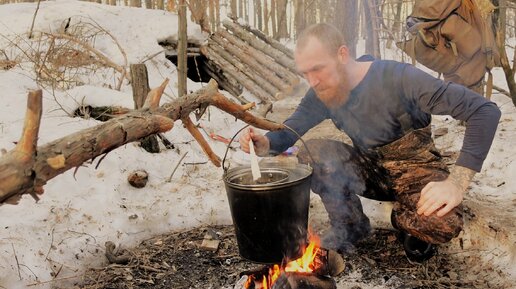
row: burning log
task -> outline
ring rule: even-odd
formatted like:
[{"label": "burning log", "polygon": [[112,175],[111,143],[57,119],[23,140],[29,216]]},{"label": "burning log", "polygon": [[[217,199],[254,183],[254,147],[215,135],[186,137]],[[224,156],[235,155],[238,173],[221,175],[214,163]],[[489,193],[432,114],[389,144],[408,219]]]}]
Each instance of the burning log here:
[{"label": "burning log", "polygon": [[336,283],[333,278],[327,276],[305,273],[292,272],[290,273],[282,273],[280,276],[271,288],[272,289],[336,289]]},{"label": "burning log", "polygon": [[316,247],[314,243],[310,243],[302,257],[287,264],[282,268],[278,265],[268,266],[264,266],[255,270],[245,271],[239,275],[244,278],[239,280],[234,288],[237,289],[257,289],[261,288],[282,289],[332,289],[336,288],[336,283],[331,277],[336,276],[342,272],[345,268],[345,264],[342,256],[335,251]]}]

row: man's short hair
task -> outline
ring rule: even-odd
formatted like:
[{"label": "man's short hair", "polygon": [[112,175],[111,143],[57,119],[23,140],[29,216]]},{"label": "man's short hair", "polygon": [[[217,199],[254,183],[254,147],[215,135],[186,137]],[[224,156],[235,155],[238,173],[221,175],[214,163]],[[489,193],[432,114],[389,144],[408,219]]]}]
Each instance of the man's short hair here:
[{"label": "man's short hair", "polygon": [[334,26],[330,24],[324,23],[318,23],[312,25],[308,27],[300,33],[296,43],[296,50],[300,50],[305,47],[309,39],[313,37],[319,40],[328,50],[329,54],[336,54],[338,50],[341,46],[345,44],[344,38],[341,32]]}]

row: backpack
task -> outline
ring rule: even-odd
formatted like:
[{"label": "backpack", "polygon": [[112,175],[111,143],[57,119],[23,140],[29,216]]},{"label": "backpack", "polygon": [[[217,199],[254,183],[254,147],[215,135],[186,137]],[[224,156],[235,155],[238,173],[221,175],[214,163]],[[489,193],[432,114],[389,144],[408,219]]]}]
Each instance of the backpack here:
[{"label": "backpack", "polygon": [[445,80],[461,84],[482,94],[485,73],[489,72],[487,95],[490,96],[492,84],[492,76],[490,71],[494,66],[499,65],[499,55],[496,46],[490,12],[495,7],[487,0],[482,4],[489,3],[490,7],[483,4],[484,17],[479,9],[474,0],[424,0],[416,2],[412,12],[407,18],[407,28],[411,38],[398,43],[399,47],[412,58],[414,65],[415,60],[432,70],[443,74]]}]

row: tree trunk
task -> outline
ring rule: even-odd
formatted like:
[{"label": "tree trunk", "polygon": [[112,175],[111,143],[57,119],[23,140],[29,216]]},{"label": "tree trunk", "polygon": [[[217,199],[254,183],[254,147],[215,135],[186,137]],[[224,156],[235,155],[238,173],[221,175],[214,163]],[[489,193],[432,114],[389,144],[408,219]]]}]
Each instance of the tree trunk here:
[{"label": "tree trunk", "polygon": [[160,10],[164,10],[164,0],[156,0],[156,8]]},{"label": "tree trunk", "polygon": [[276,8],[277,18],[277,27],[278,25],[277,39],[284,38],[288,38],[289,36],[288,32],[287,19],[287,0],[276,0],[277,10]]},{"label": "tree trunk", "polygon": [[133,7],[141,7],[141,0],[130,0],[130,6]]},{"label": "tree trunk", "polygon": [[209,0],[209,20],[211,29],[210,32],[215,32],[217,27],[216,21],[215,10],[215,5],[214,0]]},{"label": "tree trunk", "polygon": [[230,5],[231,15],[230,15],[231,17],[229,18],[234,18],[234,19],[238,18],[237,9],[237,0],[231,0]]},{"label": "tree trunk", "polygon": [[[256,19],[255,24],[259,31],[260,29],[260,32],[263,28],[263,22],[262,9],[261,0],[254,0],[254,7]],[[264,0],[266,1],[268,0]]]},{"label": "tree trunk", "polygon": [[145,8],[147,9],[151,9],[155,8],[153,6],[153,1],[151,0],[145,0]]},{"label": "tree trunk", "polygon": [[[143,107],[145,103],[147,96],[150,92],[150,88],[148,82],[148,73],[145,64],[130,64],[131,84],[133,92],[134,108],[139,109]],[[151,135],[141,140],[140,144],[143,149],[150,153],[160,153],[159,143],[156,135]]]},{"label": "tree trunk", "polygon": [[278,39],[277,36],[277,31],[276,12],[276,3],[275,5],[276,0],[271,0],[270,12],[271,22],[272,35],[274,39]]},{"label": "tree trunk", "polygon": [[356,58],[356,49],[358,38],[358,25],[359,21],[358,4],[357,0],[348,0],[344,2],[338,1],[336,2],[335,25],[343,34],[345,42],[349,50],[350,55],[352,58]]},{"label": "tree trunk", "polygon": [[295,36],[296,40],[297,38],[301,32],[305,29],[306,25],[305,12],[305,1],[307,0],[299,0],[294,2],[295,12],[294,11],[295,19]]},{"label": "tree trunk", "polygon": [[271,35],[269,32],[269,16],[270,18],[268,7],[268,0],[264,0],[263,4],[264,8],[264,33],[267,35]]},{"label": "tree trunk", "polygon": [[500,55],[500,60],[502,68],[504,72],[511,97],[513,103],[516,107],[516,83],[514,77],[514,71],[516,68],[516,63],[513,63],[513,67],[511,68],[508,57],[506,51],[505,46],[506,38],[505,40],[506,26],[506,15],[507,11],[506,7],[505,0],[501,0],[497,1],[492,1],[496,6],[501,8],[496,10],[498,14],[496,14],[498,26],[496,30],[496,40],[498,48]]},{"label": "tree trunk", "polygon": [[[187,126],[190,113],[213,105],[247,123],[259,128],[269,130],[277,130],[283,128],[282,124],[273,123],[267,120],[255,117],[247,111],[253,105],[240,106],[227,99],[217,91],[217,82],[211,80],[210,83],[195,93],[177,99],[160,107],[134,111],[101,124],[69,135],[46,144],[35,149],[41,116],[41,90],[34,94],[29,94],[28,109],[24,129],[24,133],[16,148],[0,158],[0,203],[10,202],[15,203],[22,194],[28,193],[37,199],[36,193],[41,194],[47,181],[72,168],[80,167],[83,163],[100,155],[106,154],[123,145],[155,133],[164,132],[172,129],[175,120],[182,120]],[[220,166],[220,160],[211,150],[208,144],[204,140],[203,149],[210,156],[210,160],[215,164]],[[198,142],[202,135],[197,131],[194,136]],[[198,130],[194,127],[190,127],[193,131]]]},{"label": "tree trunk", "polygon": [[186,9],[186,5],[185,0],[179,0],[179,12],[178,23],[179,28],[178,43],[178,65],[177,69],[178,73],[178,95],[181,97],[187,94],[187,89],[187,34],[187,26]]},{"label": "tree trunk", "polygon": [[371,55],[379,60],[381,58],[379,46],[379,42],[378,33],[379,29],[378,22],[378,18],[376,0],[362,0],[363,10],[365,14],[365,21],[367,29],[366,44],[366,53]]}]

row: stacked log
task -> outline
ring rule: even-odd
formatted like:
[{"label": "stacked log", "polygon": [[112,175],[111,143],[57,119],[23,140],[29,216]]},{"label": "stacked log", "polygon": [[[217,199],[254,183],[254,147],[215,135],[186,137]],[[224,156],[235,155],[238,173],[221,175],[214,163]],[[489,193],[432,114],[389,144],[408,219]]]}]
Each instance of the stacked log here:
[{"label": "stacked log", "polygon": [[[215,33],[211,35],[206,44],[201,47],[201,51],[208,59],[209,64],[220,68],[218,77],[222,76],[232,83],[239,83],[265,104],[274,101],[291,92],[294,86],[299,83],[299,78],[296,72],[295,64],[291,51],[280,43],[267,38],[257,30],[250,28],[245,28],[227,19],[223,24],[225,29],[220,29]],[[223,87],[224,82],[220,82]]]}]

